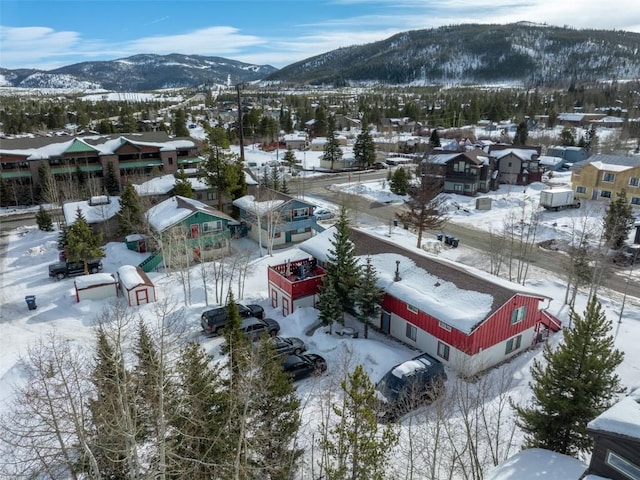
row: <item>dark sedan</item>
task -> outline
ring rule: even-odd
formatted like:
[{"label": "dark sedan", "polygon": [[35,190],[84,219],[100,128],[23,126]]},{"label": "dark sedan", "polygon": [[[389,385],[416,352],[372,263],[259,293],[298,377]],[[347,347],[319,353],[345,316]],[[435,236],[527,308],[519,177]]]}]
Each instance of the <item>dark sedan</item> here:
[{"label": "dark sedan", "polygon": [[283,367],[284,371],[292,376],[293,380],[299,380],[314,375],[319,375],[327,370],[327,364],[324,358],[316,354],[302,354],[300,355],[291,355],[286,358],[283,363]]}]

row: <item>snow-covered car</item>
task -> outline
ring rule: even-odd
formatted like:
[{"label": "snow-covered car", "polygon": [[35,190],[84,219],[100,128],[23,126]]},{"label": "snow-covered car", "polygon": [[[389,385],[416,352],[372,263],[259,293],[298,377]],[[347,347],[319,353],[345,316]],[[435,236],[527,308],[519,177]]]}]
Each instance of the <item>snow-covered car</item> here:
[{"label": "snow-covered car", "polygon": [[330,219],[335,217],[335,215],[331,210],[324,208],[319,208],[314,211],[314,215],[317,219],[321,220]]}]

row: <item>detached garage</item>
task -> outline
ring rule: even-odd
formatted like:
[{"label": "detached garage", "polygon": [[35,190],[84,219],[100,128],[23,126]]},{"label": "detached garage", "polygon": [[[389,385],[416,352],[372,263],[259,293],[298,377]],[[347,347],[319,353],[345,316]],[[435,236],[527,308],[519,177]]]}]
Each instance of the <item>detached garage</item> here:
[{"label": "detached garage", "polygon": [[113,275],[108,273],[97,273],[82,276],[77,278],[74,282],[77,302],[84,300],[98,300],[118,296],[117,282]]},{"label": "detached garage", "polygon": [[130,306],[135,306],[156,301],[155,287],[145,272],[139,267],[128,265],[123,265],[117,271],[120,288]]}]

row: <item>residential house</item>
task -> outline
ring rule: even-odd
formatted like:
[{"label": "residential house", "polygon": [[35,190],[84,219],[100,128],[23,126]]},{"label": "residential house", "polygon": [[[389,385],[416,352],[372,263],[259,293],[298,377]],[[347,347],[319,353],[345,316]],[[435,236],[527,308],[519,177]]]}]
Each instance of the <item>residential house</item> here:
[{"label": "residential house", "polygon": [[283,139],[286,149],[297,150],[305,150],[308,145],[308,138],[307,134],[302,132],[296,133],[283,135]]},{"label": "residential house", "polygon": [[346,170],[351,170],[355,169],[359,166],[354,155],[352,150],[344,152],[340,159],[333,161],[327,160],[320,158],[319,166],[321,170],[339,171]]},{"label": "residential house", "polygon": [[95,232],[101,232],[104,237],[108,238],[116,234],[117,230],[116,214],[120,211],[120,197],[102,195],[91,197],[88,201],[66,202],[63,204],[62,209],[65,225],[70,226],[75,222],[79,211]]},{"label": "residential house", "polygon": [[426,157],[422,162],[422,175],[437,175],[443,179],[442,191],[446,193],[454,193],[472,196],[478,193],[485,193],[498,188],[494,173],[495,161],[481,150],[476,149],[463,152],[447,153],[434,153]]},{"label": "residential house", "polygon": [[640,479],[640,389],[637,389],[604,412],[596,418],[588,423],[587,428],[588,433],[593,437],[594,445],[587,474],[614,480],[621,480]]},{"label": "residential house", "polygon": [[[369,255],[379,277],[378,286],[384,291],[381,316],[373,320],[373,326],[382,332],[438,358],[445,363],[467,375],[471,375],[496,365],[523,351],[549,332],[559,330],[562,322],[540,307],[548,299],[532,290],[467,266],[437,258],[415,249],[404,248],[383,238],[351,228],[350,236],[362,263]],[[300,244],[298,248],[316,260],[315,266],[324,267],[335,229],[331,228]],[[274,303],[282,298],[283,283],[276,281],[276,275],[270,273],[269,292]],[[297,278],[289,277],[292,284],[288,287],[290,292],[294,291]],[[314,292],[305,290],[305,296],[310,303]],[[283,265],[275,269],[282,272]]]},{"label": "residential house", "polygon": [[497,179],[500,184],[521,185],[527,185],[533,182],[541,182],[543,170],[539,164],[540,148],[515,147],[503,148],[500,144],[490,145],[489,154],[497,160]]},{"label": "residential house", "polygon": [[606,114],[602,113],[560,113],[557,117],[557,124],[578,127],[584,127],[589,125],[589,124],[606,116]]},{"label": "residential house", "polygon": [[268,285],[272,308],[281,308],[282,315],[286,316],[294,312],[299,307],[315,307],[318,299],[319,288],[326,273],[324,269],[318,265],[316,260],[304,252],[298,251],[299,258],[290,259],[285,263],[268,267]]},{"label": "residential house", "polygon": [[234,205],[239,208],[241,219],[246,222],[248,229],[248,236],[270,251],[274,248],[280,247],[303,241],[313,236],[313,232],[323,230],[316,222],[313,212],[316,205],[301,199],[294,198],[274,190],[263,187],[257,187],[254,195],[246,195],[233,201]]},{"label": "residential house", "polygon": [[577,198],[596,200],[608,202],[617,198],[617,194],[624,190],[631,205],[636,208],[640,208],[640,156],[622,156],[598,154],[592,156],[587,160],[574,165],[572,169],[571,181]]},{"label": "residential house", "polygon": [[163,262],[165,267],[171,267],[189,264],[194,261],[206,261],[228,252],[230,243],[230,224],[237,223],[233,218],[199,201],[179,196],[174,196],[158,204],[147,211],[147,218],[154,235],[154,242],[158,245],[155,254],[148,258],[140,265],[146,273]]},{"label": "residential house", "polygon": [[586,160],[591,154],[583,147],[571,146],[549,146],[546,153],[549,156],[562,158],[566,163],[573,164],[582,161]]},{"label": "residential house", "polygon": [[157,173],[174,173],[181,167],[197,166],[203,160],[199,156],[199,146],[192,138],[170,138],[166,132],[147,132],[147,133],[123,135],[102,135],[87,137],[45,137],[10,139],[3,139],[0,149],[0,175],[10,193],[7,198],[16,197],[20,203],[26,204],[35,201],[35,192],[40,187],[39,165],[44,162],[48,163],[55,180],[59,183],[61,192],[66,193],[65,184],[73,180],[79,170],[87,176],[86,182],[96,191],[104,190],[104,181],[111,163],[117,180],[123,185],[130,181],[135,182],[146,179]]}]

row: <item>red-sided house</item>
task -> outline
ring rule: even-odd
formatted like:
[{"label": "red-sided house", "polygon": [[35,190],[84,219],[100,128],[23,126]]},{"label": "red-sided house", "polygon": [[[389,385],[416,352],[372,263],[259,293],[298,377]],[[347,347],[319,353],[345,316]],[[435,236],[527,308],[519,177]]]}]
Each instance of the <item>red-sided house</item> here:
[{"label": "red-sided house", "polygon": [[283,316],[288,315],[300,307],[315,307],[318,291],[326,270],[319,266],[314,258],[306,258],[299,260],[291,261],[275,266],[268,266],[268,279],[269,293],[273,308],[281,307]]},{"label": "red-sided house", "polygon": [[[378,284],[385,292],[381,306],[383,314],[372,322],[379,330],[434,356],[468,375],[482,371],[510,358],[533,344],[543,334],[560,329],[560,321],[542,308],[541,303],[547,301],[546,297],[522,286],[464,265],[436,258],[416,250],[410,250],[379,237],[352,228],[350,237],[362,262],[370,255],[379,279]],[[323,265],[335,231],[333,227],[300,244],[299,248],[316,259],[319,266]]]}]

